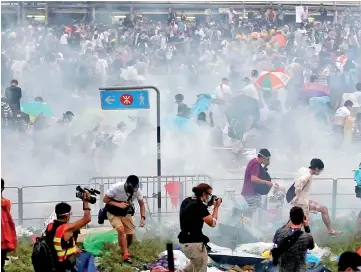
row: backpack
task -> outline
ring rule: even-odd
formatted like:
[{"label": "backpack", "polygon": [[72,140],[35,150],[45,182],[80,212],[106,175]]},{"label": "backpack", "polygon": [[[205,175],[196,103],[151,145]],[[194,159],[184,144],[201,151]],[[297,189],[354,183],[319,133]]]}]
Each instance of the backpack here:
[{"label": "backpack", "polygon": [[[270,191],[271,189],[272,188],[264,184],[255,183],[253,186],[256,193],[260,195],[267,195]],[[273,181],[272,180],[268,172],[267,173],[267,168],[261,166],[260,175],[259,173],[259,178],[264,180],[271,181]]]},{"label": "backpack", "polygon": [[57,271],[58,263],[58,259],[55,248],[54,247],[53,241],[46,237],[47,236],[43,236],[37,238],[33,248],[32,257],[32,262],[35,272],[55,272]]}]

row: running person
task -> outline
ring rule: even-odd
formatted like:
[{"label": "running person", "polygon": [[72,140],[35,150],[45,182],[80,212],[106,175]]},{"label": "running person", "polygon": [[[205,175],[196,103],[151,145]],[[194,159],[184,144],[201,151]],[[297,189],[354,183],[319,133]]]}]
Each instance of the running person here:
[{"label": "running person", "polygon": [[302,208],[306,217],[310,219],[310,213],[316,213],[320,212],[322,215],[322,219],[327,229],[330,236],[337,236],[341,234],[341,232],[334,230],[331,226],[330,218],[328,208],[313,200],[309,200],[309,196],[310,190],[312,183],[312,179],[314,175],[320,175],[324,168],[324,164],[321,159],[313,158],[310,163],[309,169],[302,168],[299,172],[303,172],[296,178],[295,185],[295,192],[296,196],[294,198],[291,202],[292,206],[297,206]]},{"label": "running person", "polygon": [[261,149],[258,154],[257,157],[249,161],[245,171],[243,187],[241,193],[248,205],[249,209],[252,213],[261,207],[261,195],[257,194],[254,189],[254,184],[262,184],[269,187],[273,186],[272,182],[259,178],[261,171],[262,163],[266,168],[270,164],[270,160],[271,154],[267,149]]}]

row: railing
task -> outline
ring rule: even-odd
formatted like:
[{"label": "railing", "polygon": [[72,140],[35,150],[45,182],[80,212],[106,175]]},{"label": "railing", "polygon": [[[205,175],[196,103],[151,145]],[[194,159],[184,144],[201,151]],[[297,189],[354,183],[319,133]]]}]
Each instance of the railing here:
[{"label": "railing", "polygon": [[[63,201],[69,203],[81,203],[81,201],[75,197],[75,187],[79,185],[91,187],[100,191],[99,199],[93,209],[92,217],[97,217],[98,208],[103,207],[102,199],[109,187],[116,182],[125,181],[127,177],[94,177],[86,184],[38,185],[40,186],[8,187],[5,189],[4,196],[10,199],[12,203],[13,219],[17,221],[17,225],[24,225],[24,221],[33,221],[31,226],[38,225],[42,225],[44,221],[54,210],[55,204]],[[210,184],[213,188],[213,193],[219,196],[224,196],[223,192],[227,192],[226,188],[234,188],[236,201],[242,201],[241,192],[243,179],[221,179],[213,180],[208,176],[204,175],[184,176],[161,176],[162,190],[162,214],[166,215],[179,213],[179,207],[182,200],[187,196],[192,195],[192,187],[202,182]],[[332,220],[335,220],[337,210],[346,210],[361,209],[360,200],[355,197],[354,188],[354,182],[352,178],[314,178],[311,188],[311,199],[319,202],[329,208]],[[156,176],[147,176],[145,177],[140,177],[141,188],[145,198],[148,212],[152,214],[157,212],[158,204],[157,199],[158,189]],[[287,190],[294,180],[290,178],[273,178],[274,182],[280,181]],[[81,217],[81,205],[73,205],[73,217]],[[28,214],[33,215],[29,217],[23,217]]]},{"label": "railing", "polygon": [[[12,206],[12,215],[17,224],[23,226],[25,221],[37,221],[30,226],[41,226],[54,210],[55,205],[60,202],[72,203],[72,207],[73,217],[80,217],[82,208],[81,205],[73,205],[75,203],[81,203],[81,200],[75,197],[76,190],[74,189],[79,185],[93,188],[101,192],[97,203],[92,208],[92,217],[96,218],[98,214],[98,209],[103,207],[103,200],[104,195],[110,186],[116,182],[125,181],[127,177],[94,177],[85,184],[40,185],[36,186],[12,187],[6,187],[4,196],[11,200]],[[192,187],[202,182],[212,184],[211,178],[205,175],[181,176],[174,175],[170,176],[161,176],[162,190],[162,214],[168,214],[175,213],[179,210],[179,206],[185,195],[190,195],[192,191]],[[157,176],[145,176],[140,178],[140,186],[146,200],[147,207],[147,211],[152,214],[157,212],[157,199],[158,193],[157,180]],[[30,217],[23,217],[30,214]]]},{"label": "railing", "polygon": [[[356,198],[354,191],[355,183],[353,178],[313,178],[311,188],[310,199],[316,201],[325,206],[329,209],[332,220],[336,219],[336,214],[337,210],[361,210],[360,199]],[[237,201],[242,201],[241,192],[243,181],[243,179],[219,179],[212,182],[214,191],[218,193],[220,189],[226,192],[226,188],[235,188],[235,196]],[[287,178],[273,177],[272,182],[278,182],[287,189],[294,183],[294,178]],[[239,182],[239,186],[235,186],[235,182]],[[344,206],[338,206],[341,202]],[[267,203],[265,203],[265,207],[267,207]],[[223,196],[221,193],[219,196]]]}]

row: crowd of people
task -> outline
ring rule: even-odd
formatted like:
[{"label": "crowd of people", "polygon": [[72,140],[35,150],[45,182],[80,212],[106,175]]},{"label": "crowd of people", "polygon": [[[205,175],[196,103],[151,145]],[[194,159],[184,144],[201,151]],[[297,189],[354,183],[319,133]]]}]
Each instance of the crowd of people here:
[{"label": "crowd of people", "polygon": [[[246,135],[256,129],[261,135],[255,147],[280,145],[289,147],[295,153],[313,147],[315,140],[310,130],[332,132],[335,137],[332,144],[336,150],[353,145],[353,149],[360,148],[359,140],[361,132],[361,56],[360,52],[361,30],[358,22],[326,23],[327,11],[323,6],[319,6],[321,21],[311,21],[307,7],[302,11],[300,24],[284,22],[284,9],[268,7],[259,17],[248,14],[249,19],[241,18],[234,9],[230,8],[225,18],[207,15],[204,21],[190,21],[185,14],[178,15],[174,9],[170,9],[167,22],[155,22],[134,10],[124,19],[113,25],[78,22],[61,25],[45,25],[32,20],[28,25],[2,30],[2,133],[4,141],[12,141],[15,135],[21,144],[30,136],[36,146],[45,151],[44,143],[67,154],[76,151],[82,155],[110,153],[118,148],[125,154],[133,153],[134,142],[142,142],[153,129],[147,118],[138,116],[135,130],[129,132],[125,120],[119,121],[106,131],[101,121],[75,135],[67,133],[81,110],[82,105],[70,106],[75,99],[90,100],[97,96],[98,87],[104,86],[144,84],[154,79],[167,90],[164,100],[168,104],[174,100],[177,104],[177,118],[191,120],[196,119],[199,126],[209,128],[215,139],[212,143],[224,147],[226,139],[230,139],[233,152],[240,156],[248,144]],[[204,183],[193,190],[196,201],[188,199],[181,205],[181,232],[179,239],[185,253],[191,260],[185,271],[205,271],[205,251],[197,252],[205,241],[201,230],[205,221],[210,226],[216,226],[221,199],[213,199],[214,211],[211,216],[202,202],[210,203],[213,189]],[[342,233],[332,228],[327,207],[307,198],[313,175],[319,175],[324,168],[322,160],[316,159],[295,183],[289,224],[276,233],[275,241],[277,245],[293,230],[307,226],[311,212],[320,212],[331,237]],[[115,184],[106,194],[104,201],[108,206],[105,216],[117,231],[124,260],[131,264],[128,248],[134,233],[134,222],[124,216],[110,213],[112,207],[125,208],[128,204],[119,204],[137,199],[142,207],[142,196],[140,189],[128,200],[126,184]],[[68,224],[72,208],[67,203],[59,203],[55,209],[57,221],[49,227],[48,232],[54,232],[57,239],[65,240],[71,250],[67,253],[60,244],[57,255],[61,261],[77,252],[71,233],[89,222],[89,207],[84,203],[85,217],[76,223]],[[256,158],[247,165],[242,194],[251,209],[260,207],[260,195],[255,192],[252,184],[257,183],[270,187],[274,186],[270,180],[260,178],[261,164],[267,168],[271,154],[263,148]],[[190,238],[187,219],[182,220],[182,215],[187,205],[197,205],[191,216],[198,216],[196,234]],[[312,236],[302,233],[295,248],[304,251],[313,247]],[[281,271],[291,271],[288,255],[280,256]],[[63,112],[54,124],[54,115],[49,108],[50,104],[58,112]],[[298,271],[303,271],[304,258],[300,254]],[[167,80],[170,75],[177,75],[177,83]],[[140,180],[125,183],[136,188]],[[182,165],[190,154],[176,160]],[[210,101],[207,107],[200,107],[200,101]],[[60,233],[52,229],[64,225]],[[352,253],[346,253],[339,261],[346,259]],[[146,222],[143,209],[141,226]],[[172,110],[165,109],[164,114],[171,115]],[[191,107],[184,102],[197,102]],[[345,266],[343,271],[356,268]],[[261,78],[268,73],[268,81]],[[28,104],[37,105],[29,109]],[[164,80],[158,74],[166,75]],[[4,211],[8,209],[4,201]],[[304,125],[309,131],[305,134]]]},{"label": "crowd of people", "polygon": [[[134,11],[116,25],[74,23],[67,25],[43,25],[34,21],[27,26],[7,29],[2,32],[2,91],[3,127],[9,125],[9,118],[16,115],[20,104],[39,97],[56,108],[63,104],[70,104],[71,94],[82,97],[95,96],[98,87],[138,83],[142,84],[158,73],[177,75],[183,80],[176,86],[171,82],[157,80],[161,86],[165,84],[171,95],[165,96],[168,103],[176,93],[181,93],[191,103],[197,99],[196,95],[215,92],[214,107],[208,112],[200,112],[199,120],[211,119],[202,117],[212,112],[215,126],[223,130],[228,124],[234,135],[230,138],[237,143],[250,128],[256,127],[262,131],[264,121],[267,132],[278,126],[291,127],[284,136],[285,143],[293,148],[301,146],[295,118],[300,118],[299,113],[307,112],[319,121],[318,125],[330,124],[340,143],[343,139],[345,118],[354,117],[353,135],[360,135],[360,117],[359,111],[361,95],[359,81],[359,42],[361,32],[356,24],[327,24],[324,20],[311,22],[306,7],[301,24],[283,24],[282,7],[276,9],[269,7],[265,13],[248,20],[242,19],[233,8],[229,10],[226,20],[210,15],[205,17],[205,22],[189,21],[184,14],[177,16],[175,9],[170,9],[168,22],[154,22]],[[281,68],[289,78],[279,86],[272,82],[265,89],[257,80],[263,72]],[[250,104],[254,105],[239,109],[242,103]],[[217,77],[223,78],[222,82],[216,81]],[[189,117],[188,110],[182,117]],[[280,125],[278,117],[284,117]],[[320,14],[325,14],[321,5]],[[57,111],[65,111],[70,109],[62,108]],[[6,87],[11,80],[11,87]],[[251,122],[247,116],[252,116]]]}]

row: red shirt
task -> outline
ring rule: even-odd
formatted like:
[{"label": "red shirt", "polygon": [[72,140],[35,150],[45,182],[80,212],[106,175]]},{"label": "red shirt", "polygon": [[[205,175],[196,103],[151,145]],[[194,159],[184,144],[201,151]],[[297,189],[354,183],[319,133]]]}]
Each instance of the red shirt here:
[{"label": "red shirt", "polygon": [[257,195],[254,190],[253,186],[253,182],[251,180],[251,176],[259,176],[261,168],[261,165],[256,157],[250,161],[249,162],[246,168],[244,179],[244,182],[241,195],[242,194],[244,196],[252,196]]}]

